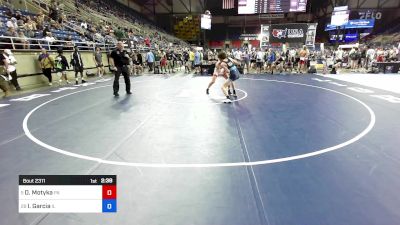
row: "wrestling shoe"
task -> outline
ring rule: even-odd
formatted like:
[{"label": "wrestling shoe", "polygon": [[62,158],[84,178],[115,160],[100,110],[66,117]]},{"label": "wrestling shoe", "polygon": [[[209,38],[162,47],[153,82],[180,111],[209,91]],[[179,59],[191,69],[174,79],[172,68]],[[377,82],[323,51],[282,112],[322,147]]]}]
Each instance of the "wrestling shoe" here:
[{"label": "wrestling shoe", "polygon": [[228,103],[228,104],[232,103],[232,100],[230,99],[226,99],[222,102],[224,103]]}]

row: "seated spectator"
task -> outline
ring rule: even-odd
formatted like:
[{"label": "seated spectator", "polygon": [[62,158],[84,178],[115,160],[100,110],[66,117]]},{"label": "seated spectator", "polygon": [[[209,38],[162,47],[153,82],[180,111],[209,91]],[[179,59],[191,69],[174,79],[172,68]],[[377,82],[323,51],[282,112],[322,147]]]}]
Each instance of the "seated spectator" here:
[{"label": "seated spectator", "polygon": [[4,36],[13,37],[18,37],[18,33],[17,33],[15,28],[13,27],[8,27],[7,31],[5,32]]},{"label": "seated spectator", "polygon": [[34,31],[37,30],[36,24],[33,20],[29,19],[28,20],[26,24],[25,22],[24,29],[26,31],[26,35],[30,38],[33,38],[35,35]]},{"label": "seated spectator", "polygon": [[67,22],[67,18],[65,14],[63,13],[62,13],[59,18],[58,21],[59,24],[63,25],[66,20]]},{"label": "seated spectator", "polygon": [[53,36],[51,32],[47,32],[46,36],[42,39],[44,39],[44,46],[41,47],[44,48],[48,50],[52,49],[50,48],[51,44],[52,46],[56,40]]},{"label": "seated spectator", "polygon": [[18,29],[18,26],[16,18],[12,17],[13,18],[8,19],[6,25],[9,29],[10,28]]},{"label": "seated spectator", "polygon": [[52,43],[56,41],[56,40],[53,36],[51,32],[47,32],[47,34],[45,38],[45,40],[51,44]]},{"label": "seated spectator", "polygon": [[34,20],[35,20],[37,25],[37,29],[43,29],[44,27],[45,17],[43,13],[44,12],[39,12],[39,13],[35,18],[34,16]]},{"label": "seated spectator", "polygon": [[50,20],[50,26],[55,29],[62,29],[61,25],[57,22],[53,20]]},{"label": "seated spectator", "polygon": [[30,48],[29,43],[30,43],[27,39],[27,38],[22,30],[21,32],[20,30],[19,35],[19,39],[20,37],[19,41],[22,45],[23,50],[24,49],[28,49]]},{"label": "seated spectator", "polygon": [[47,26],[45,27],[44,28],[42,33],[43,37],[46,37],[48,35],[46,34],[50,32],[50,28]]},{"label": "seated spectator", "polygon": [[23,16],[21,12],[20,11],[16,11],[15,15],[14,16],[17,20],[21,20]]},{"label": "seated spectator", "polygon": [[82,21],[80,25],[82,28],[87,29],[88,28],[88,24],[86,22]]},{"label": "seated spectator", "polygon": [[66,43],[65,41],[65,48],[63,49],[68,50],[73,50],[74,44],[72,40],[72,36],[70,35],[65,39]]},{"label": "seated spectator", "polygon": [[18,21],[17,19],[17,23],[18,29],[23,29],[24,27],[25,22],[24,21],[23,19],[19,19]]},{"label": "seated spectator", "polygon": [[105,39],[104,41],[104,37],[99,33],[97,31],[94,35],[94,40],[99,43],[104,43]]},{"label": "seated spectator", "polygon": [[12,9],[11,8],[7,8],[5,14],[7,17],[13,17],[14,13]]}]

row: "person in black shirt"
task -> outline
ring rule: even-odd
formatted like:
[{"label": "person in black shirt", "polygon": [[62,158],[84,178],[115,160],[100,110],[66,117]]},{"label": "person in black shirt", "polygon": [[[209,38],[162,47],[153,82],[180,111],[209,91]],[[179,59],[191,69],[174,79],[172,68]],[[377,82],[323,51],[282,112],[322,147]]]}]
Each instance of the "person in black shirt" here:
[{"label": "person in black shirt", "polygon": [[181,57],[177,52],[173,52],[173,67],[177,69],[179,72],[180,70],[180,65],[177,63],[180,61]]},{"label": "person in black shirt", "polygon": [[167,65],[168,63],[167,67],[169,71],[170,74],[172,70],[172,73],[175,73],[174,68],[173,55],[173,51],[171,50],[172,51],[167,51],[166,55],[167,61]]},{"label": "person in black shirt", "polygon": [[60,79],[59,78],[59,83],[61,86],[63,79],[65,80],[68,85],[69,83],[67,76],[67,71],[66,73],[67,67],[69,70],[69,65],[67,60],[65,56],[63,54],[63,49],[61,48],[57,50],[58,54],[58,55],[55,59],[55,70]]},{"label": "person in black shirt", "polygon": [[184,51],[183,55],[183,59],[185,66],[185,73],[190,73],[191,68],[189,58],[189,53],[186,51]]},{"label": "person in black shirt", "polygon": [[72,53],[71,58],[70,64],[74,67],[75,75],[76,85],[78,85],[78,79],[79,81],[78,74],[79,73],[80,73],[81,81],[82,84],[86,82],[83,75],[84,66],[82,58],[78,46],[75,46],[74,48],[74,52]]},{"label": "person in black shirt", "polygon": [[113,85],[114,96],[118,97],[119,96],[118,91],[119,93],[119,78],[121,74],[123,75],[126,86],[126,92],[127,94],[131,94],[130,87],[129,68],[128,69],[129,63],[129,57],[128,53],[124,48],[124,47],[123,43],[119,41],[117,44],[117,48],[112,51],[110,55],[111,59],[112,57],[111,63],[110,61],[111,66],[115,68],[115,77]]},{"label": "person in black shirt", "polygon": [[143,61],[142,54],[139,52],[137,52],[137,57],[138,63],[141,65],[139,66],[143,66]]},{"label": "person in black shirt", "polygon": [[132,62],[132,74],[134,75],[138,75],[142,73],[143,71],[143,67],[142,69],[141,63],[138,58],[138,54],[139,55],[141,54],[136,52],[131,54]]}]

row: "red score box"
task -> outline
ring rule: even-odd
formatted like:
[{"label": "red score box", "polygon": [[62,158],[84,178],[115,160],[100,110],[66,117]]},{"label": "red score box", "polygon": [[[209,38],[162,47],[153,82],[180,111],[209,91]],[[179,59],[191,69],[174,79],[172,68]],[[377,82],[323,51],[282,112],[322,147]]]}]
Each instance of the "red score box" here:
[{"label": "red score box", "polygon": [[105,199],[116,199],[117,195],[116,185],[102,185],[102,198]]}]

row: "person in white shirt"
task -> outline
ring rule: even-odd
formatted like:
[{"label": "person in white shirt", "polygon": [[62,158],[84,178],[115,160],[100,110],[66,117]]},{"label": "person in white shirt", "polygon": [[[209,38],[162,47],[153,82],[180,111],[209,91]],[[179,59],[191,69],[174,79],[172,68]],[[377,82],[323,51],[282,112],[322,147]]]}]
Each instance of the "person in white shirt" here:
[{"label": "person in white shirt", "polygon": [[336,65],[334,65],[338,68],[341,68],[343,60],[344,52],[340,47],[335,53],[335,57]]},{"label": "person in white shirt", "polygon": [[82,28],[87,29],[88,26],[86,22],[82,22],[81,25]]},{"label": "person in white shirt", "polygon": [[398,50],[394,45],[392,49],[390,49],[389,53],[389,57],[391,61],[396,62],[394,61],[398,61],[397,54],[398,56]]},{"label": "person in white shirt", "polygon": [[265,58],[265,53],[260,49],[259,48],[256,54],[256,61],[257,73],[261,73],[262,69],[264,65],[265,61],[264,56]]},{"label": "person in white shirt", "polygon": [[10,49],[5,49],[3,53],[0,57],[0,58],[2,61],[3,66],[9,76],[9,80],[10,80],[12,85],[16,88],[17,91],[21,90],[17,78],[17,74],[15,64],[16,66],[17,62]]},{"label": "person in white shirt", "polygon": [[17,21],[16,18],[12,17],[12,18],[8,20],[6,24],[7,28],[12,28],[17,29],[18,27]]},{"label": "person in white shirt", "polygon": [[44,39],[48,42],[46,43],[52,44],[56,39],[53,37],[51,32],[48,32],[45,38]]},{"label": "person in white shirt", "polygon": [[376,53],[375,49],[374,49],[369,46],[367,46],[366,58],[367,62],[366,63],[366,67],[369,68],[373,61],[374,61]]},{"label": "person in white shirt", "polygon": [[352,48],[349,53],[350,64],[350,68],[353,70],[357,69],[358,67],[358,59],[359,61],[358,54],[358,48]]},{"label": "person in white shirt", "polygon": [[239,61],[243,60],[242,59],[242,52],[240,50],[236,50],[238,51],[234,52],[234,58]]}]

